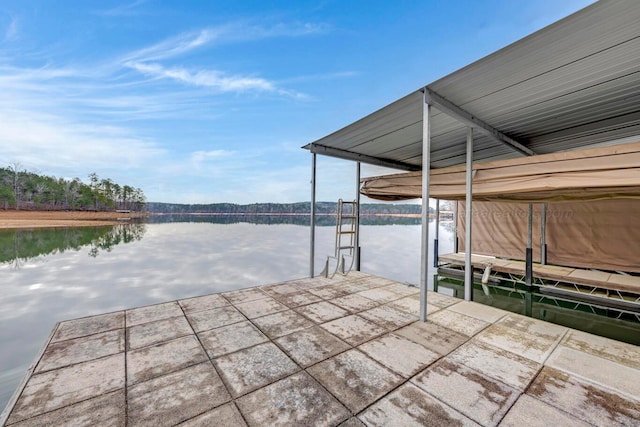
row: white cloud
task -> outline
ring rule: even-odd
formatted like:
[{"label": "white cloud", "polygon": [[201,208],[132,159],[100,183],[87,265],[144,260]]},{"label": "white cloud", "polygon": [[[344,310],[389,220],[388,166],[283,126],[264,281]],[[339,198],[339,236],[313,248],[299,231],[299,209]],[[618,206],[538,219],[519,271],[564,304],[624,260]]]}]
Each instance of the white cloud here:
[{"label": "white cloud", "polygon": [[287,78],[279,81],[281,83],[296,83],[310,81],[332,80],[336,79],[351,78],[358,77],[362,73],[354,71],[343,71],[341,72],[326,73],[320,74],[306,75]]},{"label": "white cloud", "polygon": [[235,153],[234,151],[219,149],[217,150],[202,151],[202,150],[191,153],[191,163],[194,171],[199,172],[204,169],[208,169],[223,162],[228,161]]},{"label": "white cloud", "polygon": [[17,39],[19,32],[19,28],[18,19],[14,17],[11,17],[11,18],[8,25],[4,32],[4,40],[7,41],[12,41],[16,39]]},{"label": "white cloud", "polygon": [[270,92],[276,92],[277,89],[273,83],[265,79],[256,77],[238,76],[227,75],[222,72],[214,70],[203,70],[192,72],[180,67],[166,68],[159,64],[155,63],[150,64],[129,62],[126,65],[142,73],[153,77],[171,79],[192,85],[212,88],[222,92],[243,92],[252,90]]},{"label": "white cloud", "polygon": [[[13,56],[0,58],[0,166],[18,162],[28,170],[61,177],[85,177],[90,172],[144,189],[150,201],[195,202],[234,201],[249,203],[256,201],[296,201],[308,198],[306,168],[298,169],[294,163],[268,162],[273,152],[265,153],[263,149],[239,150],[224,136],[222,142],[202,140],[201,122],[231,114],[227,94],[254,94],[299,99],[307,96],[286,88],[283,84],[254,74],[238,73],[179,64],[180,56],[221,43],[237,42],[272,37],[299,37],[326,31],[323,25],[302,24],[261,26],[235,23],[180,34],[131,53],[93,63],[80,61],[68,64],[60,63],[57,55],[38,56],[42,66],[21,66]],[[179,146],[174,128],[164,132],[154,127],[153,121],[164,119],[186,123],[185,141]],[[200,149],[188,145],[207,143],[209,148]],[[194,132],[189,132],[190,123],[195,125]],[[279,160],[286,155],[278,151]]]},{"label": "white cloud", "polygon": [[269,26],[263,25],[255,25],[246,23],[235,23],[227,26],[227,35],[230,40],[249,40],[270,38],[279,37],[296,37],[307,36],[326,33],[331,31],[332,27],[328,24],[320,23],[296,22],[298,23],[277,23]]},{"label": "white cloud", "polygon": [[138,14],[139,12],[138,8],[150,0],[136,0],[136,1],[118,6],[114,7],[110,9],[99,10],[94,12],[95,14],[105,16],[132,16]]},{"label": "white cloud", "polygon": [[122,63],[154,61],[175,57],[183,54],[208,44],[220,36],[222,30],[218,29],[208,28],[202,30],[184,33],[174,37],[169,38],[151,46],[131,52],[122,58]]},{"label": "white cloud", "polygon": [[326,24],[308,23],[298,23],[290,24],[278,23],[271,25],[257,25],[245,22],[234,22],[214,27],[209,27],[193,31],[185,32],[152,45],[126,54],[121,60],[122,63],[155,61],[177,57],[199,48],[203,48],[216,43],[221,44],[235,42],[242,42],[279,37],[301,37],[329,32],[332,28]]},{"label": "white cloud", "polygon": [[54,115],[34,112],[16,111],[8,112],[0,111],[0,144],[3,153],[0,161],[6,163],[18,161],[28,169],[50,171],[55,168],[57,174],[72,175],[85,174],[93,170],[136,169],[142,167],[165,155],[165,151],[152,142],[137,136],[125,128],[100,125],[92,125],[76,122]]}]

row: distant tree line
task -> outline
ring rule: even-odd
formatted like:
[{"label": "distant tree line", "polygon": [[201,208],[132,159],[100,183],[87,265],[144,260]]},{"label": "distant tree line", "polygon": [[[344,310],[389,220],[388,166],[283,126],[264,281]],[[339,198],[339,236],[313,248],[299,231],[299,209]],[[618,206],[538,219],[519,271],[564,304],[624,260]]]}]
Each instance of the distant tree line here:
[{"label": "distant tree line", "polygon": [[[203,204],[179,204],[148,202],[147,211],[154,213],[184,214],[191,213],[220,214],[310,214],[310,202],[286,203],[271,203],[239,204],[225,203]],[[416,204],[365,203],[360,205],[360,214],[365,215],[382,215],[415,214],[421,214],[421,205]],[[334,214],[337,210],[337,202],[316,202],[316,214]],[[433,213],[433,207],[429,211]]]},{"label": "distant tree line", "polygon": [[15,163],[8,167],[0,169],[0,208],[8,209],[39,210],[80,210],[103,211],[117,209],[141,211],[145,209],[146,199],[142,190],[128,185],[121,185],[108,178],[100,179],[96,173],[90,173],[89,178],[89,183],[82,182],[78,177],[71,180],[41,175],[24,170],[19,164]]},{"label": "distant tree line", "polygon": [[[177,222],[221,224],[236,224],[241,223],[261,225],[270,225],[279,224],[296,225],[308,227],[310,223],[309,214],[292,215],[272,214],[203,214],[199,215],[187,214],[162,214],[164,215],[152,216],[145,219],[145,223],[168,223]],[[370,225],[382,226],[385,225],[421,225],[421,218],[417,217],[378,215],[362,215],[360,224],[365,226]],[[316,218],[315,224],[319,227],[329,226],[336,227],[336,215],[321,215]]]}]

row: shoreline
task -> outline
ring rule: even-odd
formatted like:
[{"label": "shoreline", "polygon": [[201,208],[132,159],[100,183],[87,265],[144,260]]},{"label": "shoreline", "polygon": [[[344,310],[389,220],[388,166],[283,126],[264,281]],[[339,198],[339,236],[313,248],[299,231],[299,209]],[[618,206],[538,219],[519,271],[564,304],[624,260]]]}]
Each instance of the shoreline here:
[{"label": "shoreline", "polygon": [[13,210],[0,210],[0,229],[21,229],[54,228],[114,225],[130,219],[144,217],[149,214],[136,212],[130,213],[108,212],[70,211],[35,211]]},{"label": "shoreline", "polygon": [[[286,216],[306,216],[310,214],[300,213],[256,213],[252,212],[238,213],[149,213],[135,212],[127,213],[113,212],[67,211],[46,211],[0,210],[0,230],[21,229],[54,228],[115,225],[131,219],[153,216],[176,215],[213,216],[235,215],[240,216],[267,216],[271,215]],[[381,214],[361,214],[361,216],[378,216],[420,218],[420,214]],[[335,215],[335,213],[329,214],[317,213],[316,216],[326,216]]]}]

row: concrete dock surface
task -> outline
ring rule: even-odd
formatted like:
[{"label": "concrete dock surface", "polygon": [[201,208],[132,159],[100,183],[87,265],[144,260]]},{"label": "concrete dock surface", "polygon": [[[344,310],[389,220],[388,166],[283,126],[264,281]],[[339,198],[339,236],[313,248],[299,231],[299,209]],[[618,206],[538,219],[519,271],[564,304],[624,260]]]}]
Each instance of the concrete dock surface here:
[{"label": "concrete dock surface", "polygon": [[3,425],[17,427],[49,425],[98,426],[246,426],[420,426],[482,425],[487,426],[537,426],[640,425],[640,348],[502,310],[428,292],[428,323],[419,322],[419,289],[356,271],[344,277],[306,279],[181,300],[62,322],[56,326],[47,345],[1,418]]}]

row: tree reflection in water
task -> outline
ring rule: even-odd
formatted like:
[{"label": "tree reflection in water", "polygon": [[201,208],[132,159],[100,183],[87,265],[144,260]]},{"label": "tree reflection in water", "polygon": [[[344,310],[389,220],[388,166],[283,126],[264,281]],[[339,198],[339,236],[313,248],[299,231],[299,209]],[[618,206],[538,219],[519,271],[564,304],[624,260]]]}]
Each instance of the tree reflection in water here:
[{"label": "tree reflection in water", "polygon": [[79,251],[86,246],[91,246],[88,255],[92,257],[97,257],[101,251],[110,252],[117,244],[128,243],[142,239],[146,231],[146,224],[136,223],[128,223],[109,226],[65,228],[53,228],[9,230],[0,232],[0,263],[9,264],[16,268],[20,268],[27,260],[41,256],[62,253],[70,250]]},{"label": "tree reflection in water", "polygon": [[[246,223],[264,225],[289,224],[292,225],[309,226],[310,222],[310,216],[302,214],[287,215],[285,214],[276,215],[268,214],[236,214],[232,215],[226,214],[213,215],[209,214],[164,214],[147,218],[147,223],[173,223],[173,222],[225,224],[231,224]],[[420,217],[405,216],[397,215],[363,215],[359,218],[362,226],[375,225],[420,225],[421,221]],[[336,214],[316,214],[316,226],[320,227],[327,226],[336,226]]]}]

